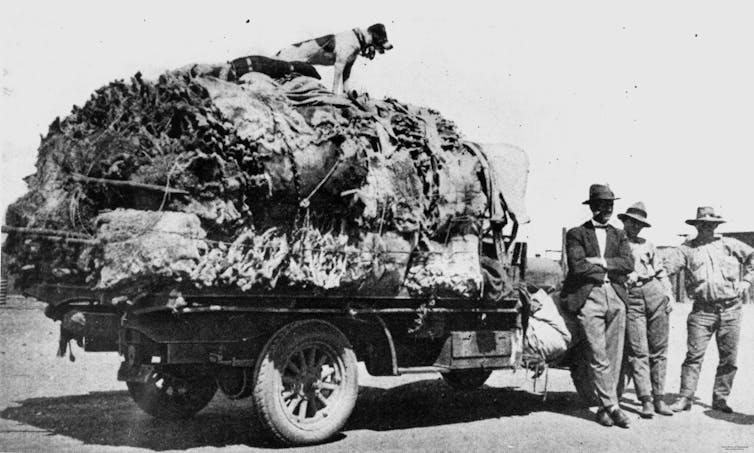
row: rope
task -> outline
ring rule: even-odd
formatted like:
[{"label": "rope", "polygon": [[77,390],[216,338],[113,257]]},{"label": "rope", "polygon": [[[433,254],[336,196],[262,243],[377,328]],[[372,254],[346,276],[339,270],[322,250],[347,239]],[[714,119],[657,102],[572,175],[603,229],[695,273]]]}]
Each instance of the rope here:
[{"label": "rope", "polygon": [[54,236],[85,239],[90,236],[79,232],[62,230],[41,228],[23,227],[12,226],[6,225],[2,225],[1,233],[13,233],[26,234],[39,235]]},{"label": "rope", "polygon": [[178,157],[177,155],[167,175],[164,190],[163,196],[158,212],[162,212],[165,204],[167,200],[169,191],[171,190],[170,185],[170,179],[174,169],[178,163]]},{"label": "rope", "polygon": [[[208,244],[234,246],[244,248],[249,246],[245,244],[237,244],[233,241],[216,240],[188,234],[184,232],[153,229],[159,220],[158,217],[151,227],[147,227],[125,239],[113,240],[99,240],[108,243],[117,243],[129,241],[149,233],[155,233],[178,236],[184,239],[202,241]],[[83,239],[91,243],[97,242],[91,236],[78,232],[72,231],[18,227],[3,225],[1,231],[9,233],[28,234],[54,237]],[[415,254],[420,256],[439,255],[449,253],[441,251],[424,251],[419,249],[411,251],[400,250],[364,251],[344,251],[332,250],[325,246],[318,247],[305,247],[301,250],[310,251],[328,251],[334,253],[346,254],[350,253],[359,254]],[[304,219],[304,226],[298,230],[307,236],[311,230],[308,215]],[[452,222],[468,221],[467,215],[449,220]],[[455,254],[477,253],[477,251],[461,251],[451,252]],[[276,247],[269,245],[264,245],[261,250],[270,250]],[[383,208],[383,218],[385,210]],[[379,233],[381,234],[381,227]]]},{"label": "rope", "polygon": [[299,206],[306,209],[310,206],[310,200],[316,193],[329,179],[333,175],[335,171],[342,161],[342,158],[339,158],[333,165],[328,172],[324,177],[315,187],[310,193],[307,197],[300,201]]},{"label": "rope", "polygon": [[379,236],[382,236],[382,233],[384,222],[386,212],[387,204],[388,203],[384,203],[382,207],[382,211],[378,233]]}]

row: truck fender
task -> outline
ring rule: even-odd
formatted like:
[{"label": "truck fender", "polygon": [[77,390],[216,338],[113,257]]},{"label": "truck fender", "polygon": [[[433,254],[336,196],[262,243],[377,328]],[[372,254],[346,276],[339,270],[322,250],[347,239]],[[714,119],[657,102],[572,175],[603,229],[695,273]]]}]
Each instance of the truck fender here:
[{"label": "truck fender", "polygon": [[385,376],[398,375],[397,357],[392,335],[381,316],[373,314],[356,317],[330,319],[330,321],[342,330],[354,347],[358,360],[364,361],[368,372],[374,376]]}]

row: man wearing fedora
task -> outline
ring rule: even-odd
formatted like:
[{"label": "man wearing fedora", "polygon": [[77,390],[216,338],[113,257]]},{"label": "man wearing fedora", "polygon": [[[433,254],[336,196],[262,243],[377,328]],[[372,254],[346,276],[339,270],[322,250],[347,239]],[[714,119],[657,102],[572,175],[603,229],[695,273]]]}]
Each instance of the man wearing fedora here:
[{"label": "man wearing fedora", "polygon": [[[671,408],[677,412],[690,410],[694,396],[704,355],[711,336],[715,335],[719,356],[712,396],[712,408],[726,413],[733,412],[727,401],[737,369],[736,360],[740,330],[742,297],[754,281],[754,249],[740,241],[732,238],[715,236],[714,231],[719,224],[726,222],[710,207],[699,207],[695,218],[685,221],[697,229],[697,236],[683,244],[666,258],[666,267],[671,274],[684,269],[687,293],[694,302],[687,321],[687,354],[681,370],[681,381],[680,398]],[[741,265],[744,272],[741,278]]]},{"label": "man wearing fedora", "polygon": [[626,352],[627,364],[623,372],[633,378],[636,394],[642,404],[640,416],[644,418],[651,418],[655,411],[660,414],[669,416],[673,414],[664,401],[664,388],[666,372],[669,326],[669,313],[672,308],[672,288],[662,263],[656,255],[656,249],[652,243],[638,236],[642,229],[651,226],[647,220],[647,212],[643,202],[637,202],[618,217],[623,223],[634,260],[634,270],[628,276],[627,284],[628,292],[628,302],[626,318]]},{"label": "man wearing fedora", "polygon": [[632,253],[624,232],[608,224],[613,211],[615,197],[608,185],[594,184],[589,188],[589,199],[583,203],[589,205],[593,218],[578,227],[570,229],[566,235],[566,247],[568,271],[560,296],[570,311],[576,314],[588,344],[587,352],[589,365],[596,392],[601,404],[597,412],[597,421],[604,426],[616,425],[627,429],[630,420],[618,406],[617,387],[623,354],[625,330],[625,305],[627,297],[624,285],[628,274],[634,270]]}]

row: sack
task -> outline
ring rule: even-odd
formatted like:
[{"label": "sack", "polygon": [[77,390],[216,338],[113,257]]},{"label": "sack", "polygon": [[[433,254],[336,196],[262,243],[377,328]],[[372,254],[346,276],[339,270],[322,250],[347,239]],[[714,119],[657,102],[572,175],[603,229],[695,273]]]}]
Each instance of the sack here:
[{"label": "sack", "polygon": [[542,307],[531,315],[526,333],[525,353],[537,355],[549,362],[560,358],[566,351],[570,345],[572,338],[571,334],[553,299],[544,290],[538,290],[531,298]]}]

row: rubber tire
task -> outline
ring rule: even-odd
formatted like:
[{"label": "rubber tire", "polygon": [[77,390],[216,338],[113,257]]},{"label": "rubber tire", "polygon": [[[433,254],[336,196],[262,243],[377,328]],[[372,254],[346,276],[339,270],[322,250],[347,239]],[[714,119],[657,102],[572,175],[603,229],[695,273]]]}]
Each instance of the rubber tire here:
[{"label": "rubber tire", "polygon": [[[263,431],[275,441],[285,445],[302,445],[320,443],[330,438],[342,428],[353,411],[358,394],[357,360],[352,346],[344,334],[332,324],[319,320],[294,321],[275,333],[262,350],[256,365],[253,377],[254,389],[252,396],[257,417]],[[302,347],[314,343],[328,347],[342,366],[342,379],[338,389],[339,395],[333,407],[326,417],[308,426],[293,422],[288,415],[281,396],[283,372],[289,356]]]},{"label": "rubber tire", "polygon": [[[151,375],[147,383],[126,382],[130,394],[135,403],[145,412],[153,417],[163,419],[188,419],[205,407],[213,398],[218,388],[214,376],[204,370],[200,371],[177,368],[165,371],[182,378],[183,382],[187,384],[188,391],[181,395],[170,395],[157,386],[158,381],[165,376],[158,371]],[[189,399],[183,395],[190,395]]]},{"label": "rubber tire", "polygon": [[491,370],[475,369],[470,369],[468,370],[452,370],[446,373],[442,373],[442,377],[449,386],[456,390],[463,391],[467,391],[474,390],[482,386],[490,376],[492,372]]}]

